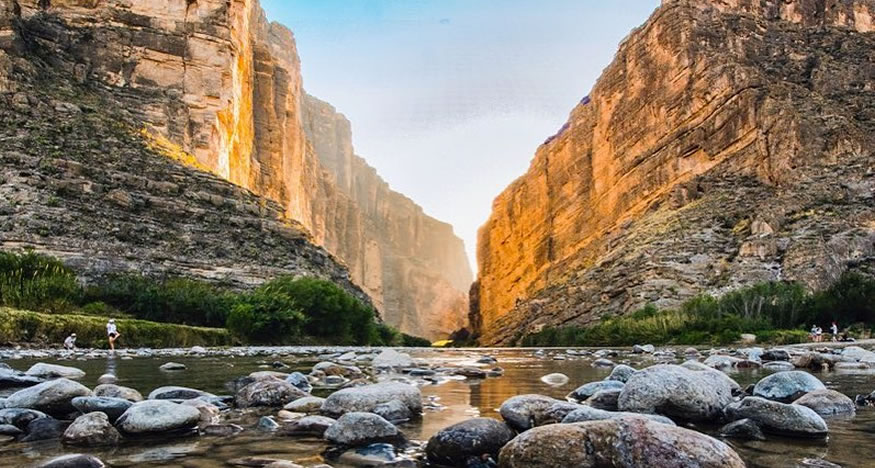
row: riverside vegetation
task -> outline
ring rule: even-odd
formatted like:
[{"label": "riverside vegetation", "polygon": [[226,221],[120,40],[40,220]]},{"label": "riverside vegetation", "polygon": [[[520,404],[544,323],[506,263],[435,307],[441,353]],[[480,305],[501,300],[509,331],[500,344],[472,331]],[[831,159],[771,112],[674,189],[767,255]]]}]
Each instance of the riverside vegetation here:
[{"label": "riverside vegetation", "polygon": [[846,273],[828,289],[812,293],[799,284],[790,282],[766,282],[732,292],[718,298],[708,295],[702,295],[684,302],[678,309],[660,310],[651,304],[627,316],[608,318],[591,327],[548,328],[522,338],[524,346],[629,346],[639,343],[691,345],[698,344],[726,344],[738,341],[742,334],[755,334],[758,341],[779,344],[806,342],[811,324],[819,324],[824,328],[834,320],[855,334],[867,336],[875,325],[875,280],[867,276],[854,273]]},{"label": "riverside vegetation", "polygon": [[251,291],[242,292],[201,281],[182,278],[153,278],[136,274],[117,275],[87,286],[80,285],[73,271],[57,259],[31,252],[0,252],[0,306],[7,307],[1,310],[0,342],[10,343],[39,341],[60,342],[70,333],[76,332],[80,346],[101,346],[105,340],[103,326],[107,317],[119,318],[126,345],[160,347],[173,346],[247,344],[292,344],[328,342],[345,345],[427,346],[427,340],[407,335],[376,320],[374,310],[329,281],[312,278],[279,277]]}]

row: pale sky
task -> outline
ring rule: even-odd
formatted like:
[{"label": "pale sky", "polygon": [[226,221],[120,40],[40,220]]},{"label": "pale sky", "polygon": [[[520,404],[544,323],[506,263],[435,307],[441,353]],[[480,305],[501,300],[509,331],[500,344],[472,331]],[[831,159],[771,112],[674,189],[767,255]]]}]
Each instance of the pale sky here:
[{"label": "pale sky", "polygon": [[588,93],[605,66],[611,61],[619,43],[631,30],[644,22],[661,1],[657,0],[261,0],[269,18],[293,29],[302,61],[304,87],[311,94],[330,103],[351,120],[356,153],[365,158],[393,188],[415,200],[429,214],[452,225],[465,242],[472,267],[476,272],[476,231],[489,217],[493,199],[511,182],[525,172],[538,146],[564,124],[572,108]]}]

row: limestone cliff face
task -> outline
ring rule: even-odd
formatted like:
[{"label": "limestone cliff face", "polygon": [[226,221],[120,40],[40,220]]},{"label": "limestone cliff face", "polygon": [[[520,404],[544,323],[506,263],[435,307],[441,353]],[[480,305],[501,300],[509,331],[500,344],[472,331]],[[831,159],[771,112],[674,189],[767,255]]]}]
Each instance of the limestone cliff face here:
[{"label": "limestone cliff face", "polygon": [[[449,276],[435,256],[416,259],[405,256],[449,250],[446,261],[464,260],[461,243],[442,225],[396,199],[400,196],[377,183],[378,177],[361,162],[352,176],[363,181],[360,191],[338,183],[331,173],[336,166],[324,167],[304,129],[305,96],[294,39],[288,28],[267,21],[257,0],[3,0],[0,18],[0,91],[14,91],[15,84],[3,79],[8,53],[28,52],[84,83],[105,86],[125,110],[151,134],[195,158],[192,164],[280,204],[288,217],[301,223],[317,242],[351,266],[354,281],[366,289],[389,322],[407,332],[437,337],[464,320],[463,276]],[[424,246],[434,240],[445,244]]]},{"label": "limestone cliff face", "polygon": [[331,175],[334,187],[355,203],[342,206],[327,206],[323,215],[316,214],[316,236],[324,239],[324,244],[347,261],[353,277],[384,310],[387,321],[423,336],[433,337],[444,336],[466,325],[467,309],[467,290],[472,280],[472,275],[462,241],[454,234],[451,226],[427,216],[419,206],[403,195],[391,190],[389,186],[366,161],[354,153],[350,122],[330,105],[310,96],[306,96],[303,108],[305,128],[322,165]]},{"label": "limestone cliff face", "polygon": [[873,211],[875,120],[873,1],[666,0],[645,25],[632,32],[589,95],[574,109],[567,124],[539,148],[529,170],[495,199],[492,216],[479,232],[478,259],[480,269],[472,317],[485,344],[508,344],[545,326],[591,323],[603,315],[628,312],[650,302],[667,307],[703,291],[718,293],[756,281],[790,279],[821,288],[847,268],[873,263],[875,218]]}]

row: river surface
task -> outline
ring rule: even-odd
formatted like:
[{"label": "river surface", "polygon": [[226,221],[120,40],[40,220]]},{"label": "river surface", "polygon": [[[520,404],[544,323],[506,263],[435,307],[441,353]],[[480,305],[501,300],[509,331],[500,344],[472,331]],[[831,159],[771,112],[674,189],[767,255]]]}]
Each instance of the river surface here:
[{"label": "river surface", "polygon": [[[538,393],[562,399],[579,385],[606,377],[611,369],[592,367],[592,358],[566,355],[559,350],[550,350],[542,357],[527,349],[479,349],[475,350],[411,350],[411,356],[430,365],[472,365],[476,359],[486,354],[494,356],[505,372],[503,376],[484,379],[452,380],[438,385],[430,384],[421,387],[425,401],[437,403],[435,408],[426,408],[422,421],[399,425],[409,440],[425,441],[440,429],[468,418],[480,416],[500,418],[497,409],[505,399],[519,394]],[[29,466],[59,454],[80,452],[95,454],[112,466],[124,467],[157,466],[198,468],[232,466],[231,460],[253,456],[291,460],[306,466],[325,462],[337,467],[352,466],[326,452],[330,447],[319,439],[275,436],[257,431],[254,427],[258,415],[274,413],[266,410],[260,414],[238,413],[226,416],[227,420],[247,427],[243,433],[229,437],[188,436],[154,440],[128,439],[118,446],[110,449],[78,450],[66,449],[56,441],[27,444],[12,442],[0,446],[0,467]],[[320,359],[315,355],[302,356],[294,350],[269,356],[173,357],[69,361],[39,360],[78,367],[88,373],[81,383],[93,388],[99,375],[109,372],[118,375],[118,384],[135,388],[145,395],[154,388],[167,385],[188,386],[221,395],[229,393],[225,382],[264,369],[277,360],[290,364],[291,369],[307,373]],[[750,467],[825,467],[838,465],[848,467],[875,467],[875,407],[858,408],[857,416],[848,420],[828,420],[830,435],[826,441],[769,437],[768,442],[725,441],[736,449]],[[827,386],[853,397],[857,394],[867,394],[875,390],[875,370],[843,371],[815,373]],[[743,387],[768,375],[769,371],[758,369],[729,373]],[[612,360],[639,368],[656,363],[652,358],[623,353]],[[551,387],[539,379],[549,373],[563,373],[571,379],[565,386]],[[158,367],[169,360],[185,364],[188,370],[177,372],[161,372]],[[5,362],[14,368],[24,370],[37,361],[32,359],[12,359]],[[701,426],[695,429],[714,435],[718,427]],[[316,389],[313,394],[324,397],[332,391]],[[555,354],[562,354],[563,360],[554,359]]]}]

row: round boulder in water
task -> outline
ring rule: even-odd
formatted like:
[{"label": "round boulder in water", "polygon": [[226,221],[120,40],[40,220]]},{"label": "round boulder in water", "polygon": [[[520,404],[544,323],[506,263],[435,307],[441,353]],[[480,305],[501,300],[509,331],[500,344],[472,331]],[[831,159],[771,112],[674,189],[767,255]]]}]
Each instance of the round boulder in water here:
[{"label": "round boulder in water", "polygon": [[130,434],[155,434],[192,429],[198,424],[201,415],[197,408],[190,406],[177,404],[164,400],[147,400],[133,405],[119,418],[116,425],[122,432]]},{"label": "round boulder in water", "polygon": [[382,442],[397,442],[403,438],[398,430],[394,425],[378,415],[371,413],[353,412],[342,415],[334,424],[327,428],[323,436],[327,440],[335,444],[347,446],[359,446]]},{"label": "round boulder in water", "polygon": [[823,417],[836,416],[851,416],[855,414],[856,410],[854,402],[847,396],[837,391],[829,389],[817,390],[808,393],[793,402],[793,404],[804,406],[810,408]]},{"label": "round boulder in water", "polygon": [[337,416],[350,412],[372,412],[379,405],[395,400],[402,402],[410,411],[412,417],[419,417],[422,410],[422,394],[418,387],[396,382],[387,382],[339,390],[327,397],[322,407],[322,412],[330,416]]},{"label": "round boulder in water", "polygon": [[137,390],[127,387],[111,384],[101,384],[94,388],[94,396],[100,397],[119,398],[134,402],[138,402],[144,399],[142,395]]},{"label": "round boulder in water", "polygon": [[544,383],[551,386],[563,386],[569,382],[569,377],[563,374],[559,373],[552,373],[541,377],[540,380]]},{"label": "round boulder in water", "polygon": [[237,394],[235,400],[237,406],[241,408],[258,407],[282,407],[288,403],[297,399],[309,396],[309,395],[286,381],[277,379],[265,379],[263,380],[258,380],[242,388]]},{"label": "round boulder in water", "polygon": [[778,372],[761,379],[755,386],[753,390],[753,395],[759,397],[771,400],[783,402],[791,402],[810,392],[817,390],[822,390],[826,388],[822,382],[813,375],[803,371],[786,371],[784,372]]},{"label": "round boulder in water", "polygon": [[91,455],[77,454],[70,454],[51,459],[37,466],[37,468],[105,468],[106,464],[99,459]]},{"label": "round boulder in water", "polygon": [[624,382],[617,380],[604,380],[602,381],[590,382],[579,387],[567,395],[568,399],[581,402],[586,400],[598,392],[608,390],[622,390],[626,386]]},{"label": "round boulder in water", "polygon": [[65,378],[55,379],[19,391],[9,396],[6,402],[6,408],[28,408],[44,412],[50,415],[64,416],[76,410],[71,401],[76,397],[92,395],[91,390],[77,382]]},{"label": "round boulder in water", "polygon": [[726,415],[731,419],[739,419],[748,418],[752,420],[766,432],[778,435],[792,437],[817,438],[825,437],[828,433],[827,423],[813,410],[804,406],[792,404],[786,404],[757,397],[747,397],[726,407]]},{"label": "round boulder in water", "polygon": [[500,407],[499,412],[502,417],[509,426],[518,431],[525,431],[537,425],[542,418],[553,405],[557,403],[565,403],[551,397],[533,394],[519,395],[506,400]]},{"label": "round boulder in water", "polygon": [[426,447],[426,453],[430,462],[440,465],[453,466],[465,466],[470,458],[482,459],[485,454],[496,460],[502,447],[512,440],[517,434],[506,424],[493,418],[476,418],[455,424],[441,430],[430,439]]},{"label": "round boulder in water", "polygon": [[77,397],[72,400],[72,403],[75,408],[84,414],[95,412],[100,412],[105,414],[108,418],[110,422],[115,422],[133,403],[127,400],[119,398],[99,397]]},{"label": "round boulder in water", "polygon": [[112,425],[106,414],[101,412],[93,412],[78,417],[64,432],[61,438],[62,442],[69,445],[88,446],[113,445],[119,442],[121,438],[120,434]]},{"label": "round boulder in water", "polygon": [[28,375],[41,378],[52,379],[58,378],[77,379],[84,377],[86,373],[80,369],[72,367],[42,363],[37,363],[30,367],[26,373]]},{"label": "round boulder in water", "polygon": [[686,421],[710,421],[721,416],[723,408],[732,402],[732,390],[725,380],[716,377],[709,372],[693,371],[677,365],[656,365],[634,373],[625,385],[618,399],[618,410],[638,413],[662,414],[671,418]]},{"label": "round boulder in water", "polygon": [[610,375],[603,380],[608,381],[617,381],[625,383],[631,376],[637,370],[632,367],[624,364],[619,364],[613,368]]}]

